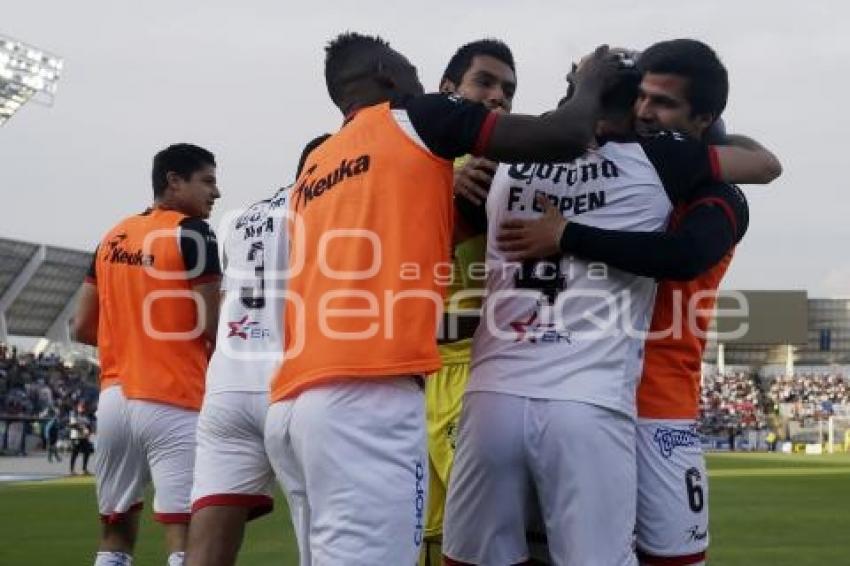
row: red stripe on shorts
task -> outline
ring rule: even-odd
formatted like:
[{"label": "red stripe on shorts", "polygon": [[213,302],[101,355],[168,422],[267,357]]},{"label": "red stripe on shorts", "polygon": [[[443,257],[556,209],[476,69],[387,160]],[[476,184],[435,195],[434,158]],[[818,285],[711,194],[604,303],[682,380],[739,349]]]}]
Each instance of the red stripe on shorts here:
[{"label": "red stripe on shorts", "polygon": [[245,494],[214,494],[212,495],[204,496],[193,502],[192,509],[193,514],[206,507],[215,506],[223,506],[246,507],[249,509],[248,516],[249,521],[270,513],[273,509],[273,499],[267,495]]},{"label": "red stripe on shorts", "polygon": [[[445,555],[443,555],[443,566],[476,566],[475,564],[471,563],[462,562],[452,559]],[[523,566],[533,564],[529,561],[527,562],[518,563],[510,566]]]},{"label": "red stripe on shorts", "polygon": [[191,517],[191,513],[158,513],[154,512],[154,520],[163,524],[189,524]]},{"label": "red stripe on shorts", "polygon": [[129,514],[140,510],[144,507],[141,501],[130,506],[128,510],[124,512],[112,513],[107,515],[103,514],[100,515],[100,519],[102,523],[111,525],[123,522],[127,518]]},{"label": "red stripe on shorts", "polygon": [[647,566],[689,566],[706,561],[706,551],[688,555],[671,557],[663,557],[653,556],[638,550],[638,557],[642,565]]}]

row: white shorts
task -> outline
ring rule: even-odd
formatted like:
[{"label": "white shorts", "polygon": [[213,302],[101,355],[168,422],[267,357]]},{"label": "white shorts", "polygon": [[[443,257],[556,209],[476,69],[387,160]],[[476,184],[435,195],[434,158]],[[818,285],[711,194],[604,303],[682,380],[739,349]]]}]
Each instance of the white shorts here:
[{"label": "white shorts", "polygon": [[708,530],[708,484],[704,459],[696,422],[687,420],[657,420],[639,419],[637,438],[638,484],[637,542],[639,553],[648,557],[683,558],[677,564],[702,564],[709,541]]},{"label": "white shorts", "polygon": [[457,448],[449,485],[445,518],[443,550],[447,557],[465,563],[503,565],[525,562],[529,556],[526,540],[526,526],[531,512],[530,495],[534,487],[538,495],[553,565],[608,566],[637,565],[633,542],[636,502],[635,426],[629,417],[611,410],[580,402],[536,399],[492,392],[472,392],[465,396],[460,421]]},{"label": "white shorts", "polygon": [[116,384],[101,391],[96,412],[97,426],[97,439],[94,463],[98,507],[102,523],[112,524],[124,521],[128,512],[141,509],[143,489],[147,481],[145,474],[146,466],[142,453],[138,449],[132,439],[126,405],[127,403],[120,385]]},{"label": "white shorts", "polygon": [[424,533],[427,475],[427,450],[423,390],[417,378],[401,377],[374,381],[348,380],[307,390],[293,399],[273,403],[269,409],[266,424],[266,448],[273,467],[288,499],[303,566],[374,566],[379,564],[414,565],[417,561]]},{"label": "white shorts", "polygon": [[[142,455],[141,464],[136,472],[144,479],[151,478],[154,486],[154,519],[161,523],[188,523],[191,517],[190,497],[192,486],[196,441],[195,437],[198,412],[170,405],[130,398],[127,402],[127,410],[133,441]],[[148,482],[142,481],[143,486]]]},{"label": "white shorts", "polygon": [[265,421],[269,403],[268,392],[222,392],[206,394],[198,420],[196,457],[192,501],[192,513],[205,507],[223,505],[249,508],[249,520],[261,516],[271,511],[273,507],[272,490],[274,483],[274,473],[265,452],[264,439]]}]

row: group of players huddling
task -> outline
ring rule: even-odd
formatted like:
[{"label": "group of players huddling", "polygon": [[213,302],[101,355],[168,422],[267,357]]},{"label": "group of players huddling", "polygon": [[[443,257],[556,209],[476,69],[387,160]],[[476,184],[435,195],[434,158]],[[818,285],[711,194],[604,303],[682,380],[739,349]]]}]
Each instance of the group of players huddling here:
[{"label": "group of players huddling", "polygon": [[248,207],[229,226],[220,263],[216,238],[206,222],[218,194],[213,153],[192,144],[174,144],[154,156],[152,207],[117,223],[101,240],[73,322],[77,340],[98,346],[102,370],[96,462],[97,495],[103,526],[95,566],[131,564],[144,488],[154,483],[154,517],[165,526],[169,565],[235,565],[247,521],[272,511],[275,477],[286,496],[303,566],[448,564],[682,565],[705,564],[708,541],[707,477],[696,427],[701,359],[717,288],[748,225],[747,201],[734,183],[767,184],[782,172],[774,155],[750,138],[726,134],[720,120],[728,94],[727,72],[711,48],[695,40],[661,41],[640,53],[602,46],[573,66],[556,109],[537,117],[510,113],[518,79],[510,48],[491,38],[461,46],[448,64],[437,93],[425,94],[414,66],[381,38],[345,32],[327,45],[324,71],[330,98],[345,118],[338,132],[313,139],[303,150],[295,183]]}]

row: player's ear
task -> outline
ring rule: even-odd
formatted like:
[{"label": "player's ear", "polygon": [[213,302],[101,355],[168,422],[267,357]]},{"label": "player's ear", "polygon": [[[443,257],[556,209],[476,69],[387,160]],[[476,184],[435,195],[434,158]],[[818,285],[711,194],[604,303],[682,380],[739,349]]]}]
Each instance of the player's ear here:
[{"label": "player's ear", "polygon": [[173,171],[168,171],[166,174],[167,188],[175,188],[179,186],[180,181],[184,179],[177,173]]},{"label": "player's ear", "polygon": [[439,92],[442,93],[452,94],[456,92],[458,86],[454,84],[454,82],[447,78],[443,78],[440,83],[439,88]]}]

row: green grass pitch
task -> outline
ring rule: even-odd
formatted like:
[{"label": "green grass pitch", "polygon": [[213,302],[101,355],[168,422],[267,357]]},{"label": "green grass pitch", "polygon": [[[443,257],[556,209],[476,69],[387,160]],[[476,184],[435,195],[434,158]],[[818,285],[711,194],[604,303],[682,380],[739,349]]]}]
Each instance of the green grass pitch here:
[{"label": "green grass pitch", "polygon": [[[709,565],[811,566],[850,564],[850,455],[818,456],[738,453],[708,455],[709,470],[712,542],[709,555]],[[99,526],[96,516],[93,483],[89,478],[0,485],[0,563],[4,566],[62,566],[91,564]],[[276,513],[249,524],[239,564],[243,566],[274,564],[297,564],[297,548],[283,502],[278,498]],[[145,509],[135,563],[143,566],[166,563],[161,529],[151,519],[149,501]]]}]

